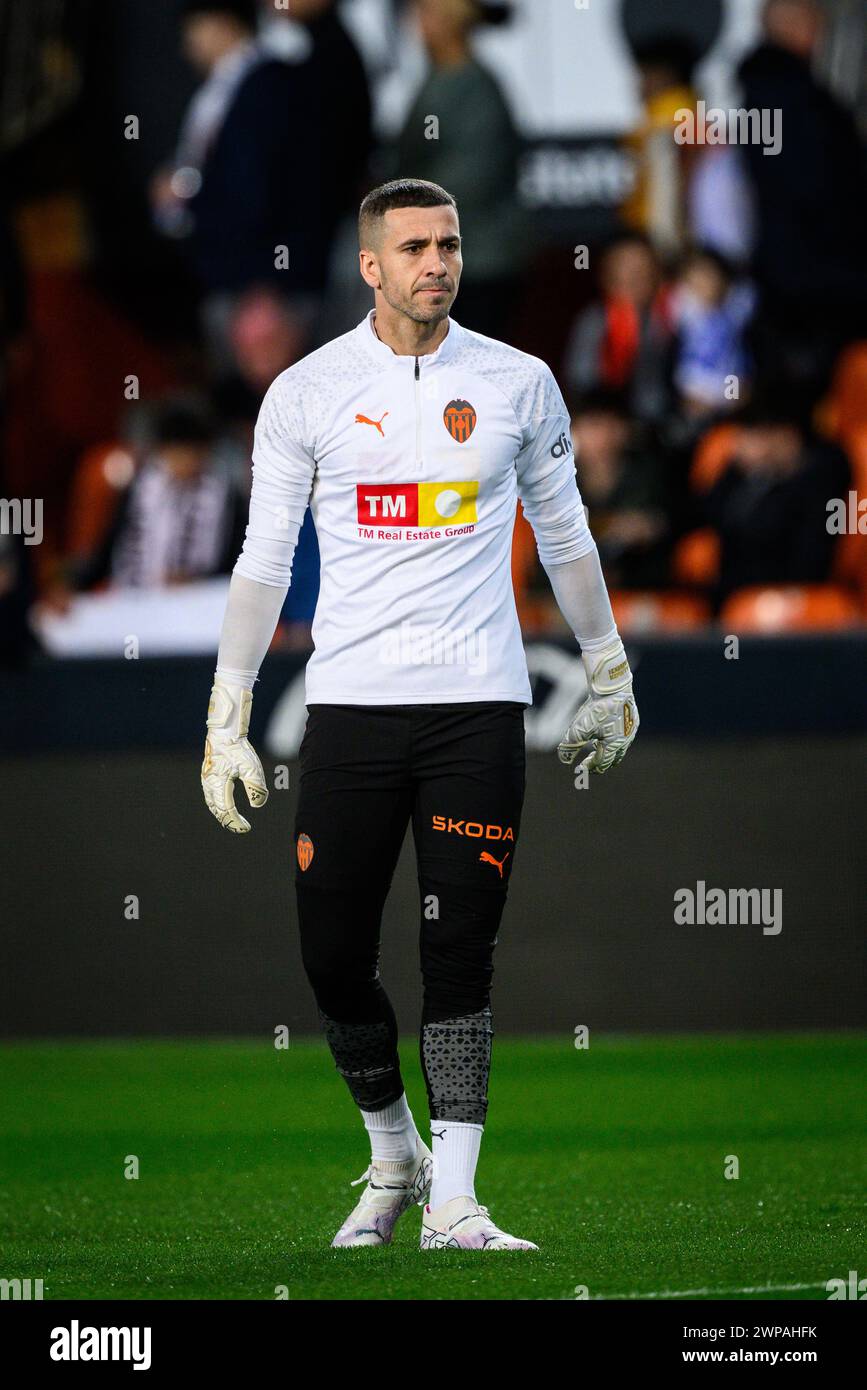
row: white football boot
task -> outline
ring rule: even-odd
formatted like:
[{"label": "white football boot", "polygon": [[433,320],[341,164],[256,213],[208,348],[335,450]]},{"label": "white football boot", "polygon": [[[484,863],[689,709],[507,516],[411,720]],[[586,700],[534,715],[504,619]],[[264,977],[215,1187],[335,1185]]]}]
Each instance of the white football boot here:
[{"label": "white football boot", "polygon": [[445,1203],[433,1212],[428,1205],[424,1206],[420,1244],[422,1250],[439,1249],[492,1250],[538,1250],[538,1246],[529,1241],[515,1237],[499,1229],[492,1220],[487,1209],[468,1196],[458,1196]]},{"label": "white football boot", "polygon": [[366,1180],[367,1184],[358,1203],[342,1225],[331,1243],[333,1247],[376,1246],[390,1244],[398,1218],[413,1204],[423,1205],[430,1192],[432,1173],[432,1153],[417,1135],[415,1156],[404,1163],[372,1161],[365,1173],[349,1185],[354,1186]]}]

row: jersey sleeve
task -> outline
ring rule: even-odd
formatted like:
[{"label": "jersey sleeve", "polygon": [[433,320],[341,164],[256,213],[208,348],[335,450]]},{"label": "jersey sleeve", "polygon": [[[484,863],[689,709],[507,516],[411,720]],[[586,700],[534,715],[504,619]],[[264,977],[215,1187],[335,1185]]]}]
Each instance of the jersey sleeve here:
[{"label": "jersey sleeve", "polygon": [[518,417],[522,435],[522,444],[515,461],[518,493],[524,512],[534,531],[540,559],[543,565],[566,563],[587,554],[595,548],[577,483],[568,409],[553,374],[545,363],[540,362],[538,371],[518,402]]},{"label": "jersey sleeve", "polygon": [[254,581],[285,588],[290,582],[293,557],[314,481],[315,465],[312,449],[304,443],[300,412],[292,406],[291,378],[275,380],[264,397],[255,426],[250,506],[244,544],[234,572]]}]

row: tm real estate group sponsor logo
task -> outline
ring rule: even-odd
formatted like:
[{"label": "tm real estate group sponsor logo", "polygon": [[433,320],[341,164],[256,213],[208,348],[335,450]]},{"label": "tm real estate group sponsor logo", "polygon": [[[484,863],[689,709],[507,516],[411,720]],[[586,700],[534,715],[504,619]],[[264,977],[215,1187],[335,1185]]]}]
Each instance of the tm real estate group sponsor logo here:
[{"label": "tm real estate group sponsor logo", "polygon": [[420,539],[471,533],[478,519],[477,502],[479,487],[478,480],[450,481],[395,484],[372,483],[356,485],[358,531],[362,539]]}]

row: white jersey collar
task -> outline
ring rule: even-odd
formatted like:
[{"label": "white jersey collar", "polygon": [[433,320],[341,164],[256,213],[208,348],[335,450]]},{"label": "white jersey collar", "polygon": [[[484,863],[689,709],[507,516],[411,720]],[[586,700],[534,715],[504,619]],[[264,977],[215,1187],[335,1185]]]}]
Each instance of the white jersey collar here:
[{"label": "white jersey collar", "polygon": [[[397,354],[377,336],[373,321],[376,311],[374,307],[367,314],[355,331],[364,349],[380,363],[391,365],[403,359],[404,355]],[[420,359],[425,365],[447,361],[457,349],[460,326],[449,316],[449,327],[445,337],[434,352],[420,355]],[[410,360],[410,355],[406,355],[406,360]]]}]

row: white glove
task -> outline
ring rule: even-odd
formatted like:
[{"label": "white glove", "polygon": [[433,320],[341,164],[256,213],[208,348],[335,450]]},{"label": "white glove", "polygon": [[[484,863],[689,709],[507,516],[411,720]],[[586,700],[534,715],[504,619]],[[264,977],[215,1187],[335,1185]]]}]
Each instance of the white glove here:
[{"label": "white glove", "polygon": [[252,702],[252,692],[240,686],[231,685],[215,677],[208,708],[207,733],[201,777],[205,800],[209,809],[222,826],[236,833],[247,833],[251,824],[237,811],[234,800],[234,783],[237,778],[243,783],[251,808],[261,807],[268,800],[268,792],[260,759],[246,737],[248,729]]},{"label": "white glove", "polygon": [[587,676],[589,692],[558,747],[558,756],[563,763],[571,765],[582,748],[592,744],[591,752],[579,764],[600,775],[622,760],[636,735],[640,722],[632,688],[632,678],[622,641],[618,638],[606,651],[593,653],[581,653]]}]

